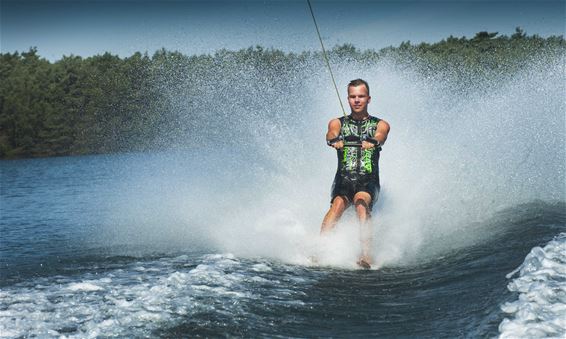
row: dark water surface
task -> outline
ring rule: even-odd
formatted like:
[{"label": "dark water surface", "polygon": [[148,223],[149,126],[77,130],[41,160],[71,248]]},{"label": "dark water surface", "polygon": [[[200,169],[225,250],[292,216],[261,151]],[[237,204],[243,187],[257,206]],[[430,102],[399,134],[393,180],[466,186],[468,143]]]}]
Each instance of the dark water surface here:
[{"label": "dark water surface", "polygon": [[[129,201],[132,195],[125,187],[134,186],[151,194],[171,189],[165,181],[151,187],[133,178],[131,169],[143,167],[152,175],[169,177],[177,175],[172,168],[185,168],[191,157],[182,157],[175,166],[164,169],[158,165],[163,158],[144,155],[117,155],[8,161],[1,161],[0,334],[7,337],[44,336],[193,337],[254,336],[313,337],[423,336],[428,337],[490,337],[500,335],[499,327],[506,315],[500,307],[518,297],[508,289],[506,275],[521,265],[530,251],[537,246],[543,246],[566,229],[566,205],[562,202],[534,201],[505,209],[483,221],[485,227],[494,231],[482,242],[448,251],[410,264],[367,271],[334,267],[303,266],[261,256],[240,256],[228,253],[199,235],[197,227],[177,242],[160,236],[175,224],[190,228],[191,222],[182,223],[179,216],[158,216],[151,223],[156,230],[148,243],[133,230],[128,242],[118,238],[112,228],[126,227],[120,214],[116,215],[116,201]],[[192,190],[200,191],[199,176],[183,177]],[[156,213],[150,211],[145,220]]]}]

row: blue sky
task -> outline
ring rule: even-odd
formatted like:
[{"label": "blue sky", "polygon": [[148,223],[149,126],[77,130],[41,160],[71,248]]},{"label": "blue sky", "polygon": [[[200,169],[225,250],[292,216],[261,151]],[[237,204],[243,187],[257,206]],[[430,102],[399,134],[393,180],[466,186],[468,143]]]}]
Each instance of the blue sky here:
[{"label": "blue sky", "polygon": [[[189,54],[210,53],[223,48],[234,50],[257,45],[295,52],[320,49],[306,0],[188,1],[120,0],[55,0],[1,0],[0,15],[0,44],[2,52],[26,51],[32,46],[37,47],[41,56],[53,61],[69,54],[87,56],[109,52],[125,57],[137,51],[152,53],[161,47]],[[350,43],[361,49],[378,49],[392,45],[397,47],[402,41],[421,42],[435,42],[451,35],[472,37],[478,31],[499,32],[510,36],[518,25],[528,33],[544,36],[565,34],[566,0],[502,0],[498,1],[468,0],[436,1],[426,0],[370,1],[349,1],[311,0],[327,48],[337,44]]]}]

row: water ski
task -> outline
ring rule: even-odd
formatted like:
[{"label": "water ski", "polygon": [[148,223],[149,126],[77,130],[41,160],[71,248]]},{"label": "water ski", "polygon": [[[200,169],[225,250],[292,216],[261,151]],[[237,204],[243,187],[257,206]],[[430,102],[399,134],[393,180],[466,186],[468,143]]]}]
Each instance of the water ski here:
[{"label": "water ski", "polygon": [[[359,267],[366,270],[370,270],[371,268],[371,264],[364,259],[362,258],[360,258],[356,263]],[[314,256],[310,256],[306,258],[309,266],[320,266],[320,263],[318,257]]]}]

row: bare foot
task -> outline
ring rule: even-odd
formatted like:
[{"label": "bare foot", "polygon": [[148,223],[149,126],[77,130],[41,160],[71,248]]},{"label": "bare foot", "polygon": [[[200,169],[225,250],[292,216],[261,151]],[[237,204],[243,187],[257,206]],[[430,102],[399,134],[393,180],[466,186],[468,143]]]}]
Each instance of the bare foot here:
[{"label": "bare foot", "polygon": [[371,259],[365,256],[363,256],[357,261],[357,265],[364,269],[371,269]]}]

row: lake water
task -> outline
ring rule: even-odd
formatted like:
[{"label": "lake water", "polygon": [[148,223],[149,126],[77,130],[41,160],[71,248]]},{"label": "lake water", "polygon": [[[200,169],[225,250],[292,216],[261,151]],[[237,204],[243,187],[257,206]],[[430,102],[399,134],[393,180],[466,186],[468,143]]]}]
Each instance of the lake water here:
[{"label": "lake water", "polygon": [[[326,245],[341,253],[319,266],[309,265],[308,256],[316,249],[318,223],[297,225],[300,215],[293,219],[282,210],[265,211],[253,220],[245,210],[253,195],[248,186],[249,174],[218,176],[236,163],[238,157],[201,157],[204,165],[194,165],[195,152],[113,155],[6,161],[1,163],[0,335],[4,337],[102,337],[255,336],[313,337],[424,336],[430,337],[561,336],[565,333],[564,319],[566,259],[565,202],[534,201],[507,207],[468,227],[488,232],[475,241],[428,253],[424,248],[414,260],[379,264],[379,269],[367,271],[357,269],[342,246],[357,248],[357,240],[347,233],[337,235],[348,240]],[[220,225],[233,217],[235,230]],[[313,220],[322,216],[325,208],[312,211]],[[347,218],[342,229],[352,228]],[[236,209],[227,206],[244,202]],[[505,277],[521,266],[521,271]],[[263,221],[270,229],[260,228]],[[271,218],[279,214],[276,224]]]}]

